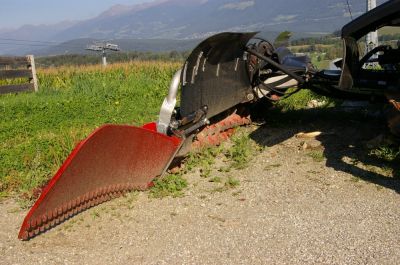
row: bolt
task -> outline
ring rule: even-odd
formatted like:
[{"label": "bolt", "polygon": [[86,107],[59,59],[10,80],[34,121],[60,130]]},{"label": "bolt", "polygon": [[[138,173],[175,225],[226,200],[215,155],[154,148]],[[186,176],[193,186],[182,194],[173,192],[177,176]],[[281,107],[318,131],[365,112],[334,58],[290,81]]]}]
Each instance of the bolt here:
[{"label": "bolt", "polygon": [[255,96],[254,98],[254,94],[248,94],[247,97],[248,101],[250,101],[254,100]]}]

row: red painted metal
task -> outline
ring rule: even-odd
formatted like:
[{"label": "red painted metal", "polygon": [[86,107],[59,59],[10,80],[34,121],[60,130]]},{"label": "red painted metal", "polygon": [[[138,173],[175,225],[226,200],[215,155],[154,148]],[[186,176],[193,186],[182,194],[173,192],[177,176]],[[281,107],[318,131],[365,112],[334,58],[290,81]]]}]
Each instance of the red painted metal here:
[{"label": "red painted metal", "polygon": [[197,134],[195,139],[192,144],[192,149],[197,150],[195,149],[200,149],[204,147],[220,145],[220,144],[228,139],[233,135],[235,127],[251,124],[251,120],[250,117],[243,117],[235,113],[234,113],[223,120],[217,123],[205,127],[202,131]]},{"label": "red painted metal", "polygon": [[79,143],[43,191],[41,195],[29,212],[24,220],[19,233],[19,239],[27,240],[80,212],[133,189],[143,190],[149,187],[153,179],[161,174],[175,154],[181,143],[179,138],[167,136],[156,132],[156,125],[152,123],[143,127],[107,125],[96,130],[86,139]]}]

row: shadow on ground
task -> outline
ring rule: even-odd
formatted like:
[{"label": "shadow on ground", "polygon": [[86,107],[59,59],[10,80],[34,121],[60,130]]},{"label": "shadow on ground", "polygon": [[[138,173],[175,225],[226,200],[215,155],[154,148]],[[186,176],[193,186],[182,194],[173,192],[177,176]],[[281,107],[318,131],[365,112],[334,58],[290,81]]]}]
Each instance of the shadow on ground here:
[{"label": "shadow on ground", "polygon": [[[263,116],[266,123],[251,134],[251,138],[261,145],[268,147],[276,145],[281,143],[301,132],[307,132],[320,131],[327,134],[316,137],[316,140],[320,141],[323,147],[323,154],[326,159],[326,166],[336,170],[348,173],[359,179],[382,186],[400,193],[400,158],[398,155],[395,160],[391,162],[369,155],[370,150],[366,147],[366,143],[377,136],[388,133],[384,117],[372,117],[368,113],[360,111],[351,113],[331,108],[333,109],[319,109],[282,111],[278,109],[273,109],[267,112]],[[392,174],[381,174],[371,169],[375,167],[386,169]]]}]

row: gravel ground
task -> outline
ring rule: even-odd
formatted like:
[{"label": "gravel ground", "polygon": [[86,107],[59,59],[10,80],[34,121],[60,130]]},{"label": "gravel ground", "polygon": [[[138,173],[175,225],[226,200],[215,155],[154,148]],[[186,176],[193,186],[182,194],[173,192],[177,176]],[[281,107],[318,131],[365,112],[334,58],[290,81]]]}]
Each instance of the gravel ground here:
[{"label": "gravel ground", "polygon": [[[91,209],[75,217],[52,230],[28,242],[17,241],[17,233],[26,211],[20,209],[13,199],[0,203],[0,264],[262,264],[399,264],[400,256],[400,180],[392,177],[392,169],[382,167],[376,160],[368,160],[361,146],[377,132],[375,125],[350,122],[342,126],[335,124],[290,125],[291,128],[270,128],[266,126],[249,128],[252,139],[266,148],[257,153],[246,169],[227,172],[219,172],[228,162],[218,160],[211,175],[223,178],[233,177],[241,181],[239,186],[223,190],[223,183],[211,183],[197,172],[186,175],[190,185],[183,198],[148,199],[148,193],[134,193]],[[292,136],[305,129],[333,133],[314,139],[301,139]]]}]

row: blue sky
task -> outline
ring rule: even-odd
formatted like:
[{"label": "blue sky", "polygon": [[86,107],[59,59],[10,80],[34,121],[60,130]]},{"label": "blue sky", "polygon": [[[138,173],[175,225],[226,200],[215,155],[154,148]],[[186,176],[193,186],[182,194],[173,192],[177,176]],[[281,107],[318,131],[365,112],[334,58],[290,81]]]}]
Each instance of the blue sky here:
[{"label": "blue sky", "polygon": [[93,17],[112,6],[118,4],[134,4],[146,2],[150,2],[153,0],[0,0],[0,28],[13,28],[18,27],[24,24],[49,24],[62,21],[63,20],[78,20]]}]

